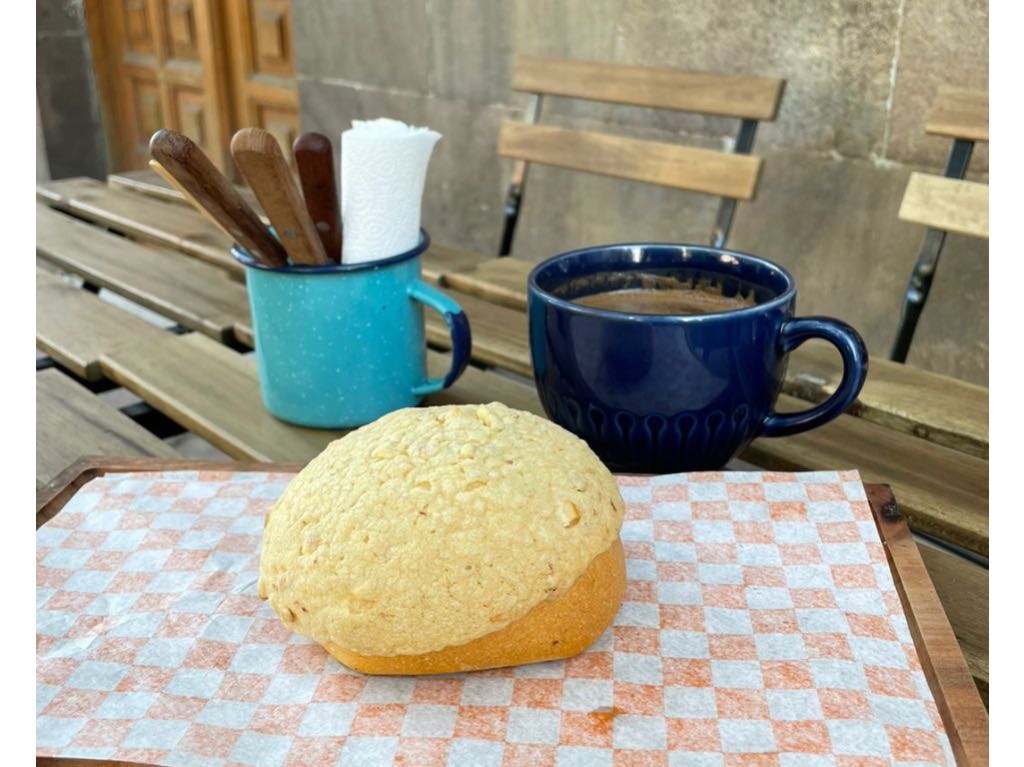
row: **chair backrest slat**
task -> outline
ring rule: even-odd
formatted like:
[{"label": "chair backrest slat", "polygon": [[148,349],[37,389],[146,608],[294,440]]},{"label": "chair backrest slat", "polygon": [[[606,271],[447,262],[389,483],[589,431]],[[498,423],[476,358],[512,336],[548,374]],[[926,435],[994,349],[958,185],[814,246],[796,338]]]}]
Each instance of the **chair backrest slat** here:
[{"label": "chair backrest slat", "polygon": [[981,91],[946,85],[940,85],[925,129],[928,134],[945,136],[957,139],[989,142],[988,114],[988,91]]},{"label": "chair backrest slat", "polygon": [[506,157],[714,195],[744,200],[753,199],[762,159],[756,156],[728,154],[718,151],[546,125],[532,125],[505,121],[499,134],[498,153]]},{"label": "chair backrest slat", "polygon": [[771,120],[775,118],[785,81],[781,79],[755,76],[694,72],[533,56],[520,56],[517,60],[512,82],[512,90],[550,95],[746,119]]},{"label": "chair backrest slat", "polygon": [[910,177],[899,212],[899,219],[933,228],[988,239],[988,185],[979,183],[914,172]]}]

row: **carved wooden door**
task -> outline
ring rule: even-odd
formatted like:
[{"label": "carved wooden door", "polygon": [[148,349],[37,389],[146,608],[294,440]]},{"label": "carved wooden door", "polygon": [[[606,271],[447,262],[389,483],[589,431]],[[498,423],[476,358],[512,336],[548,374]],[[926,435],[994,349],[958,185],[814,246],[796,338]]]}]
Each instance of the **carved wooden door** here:
[{"label": "carved wooden door", "polygon": [[232,93],[237,126],[255,126],[264,128],[274,135],[282,145],[286,157],[291,157],[291,145],[298,133],[298,97],[296,88],[289,0],[234,0],[230,5],[232,12],[224,17],[229,43],[227,47],[231,61]]},{"label": "carved wooden door", "polygon": [[145,168],[149,159],[148,140],[162,126],[183,132],[198,143],[223,171],[236,175],[229,154],[230,136],[242,126],[265,127],[289,147],[297,131],[298,113],[291,40],[289,0],[86,0],[86,12],[113,170]]}]

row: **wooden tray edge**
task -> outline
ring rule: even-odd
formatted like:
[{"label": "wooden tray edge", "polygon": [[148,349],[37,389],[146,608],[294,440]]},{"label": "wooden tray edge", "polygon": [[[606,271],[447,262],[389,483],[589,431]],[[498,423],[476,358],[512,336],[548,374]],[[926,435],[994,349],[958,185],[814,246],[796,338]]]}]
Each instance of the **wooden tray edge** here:
[{"label": "wooden tray edge", "polygon": [[[923,671],[933,694],[957,763],[971,767],[988,766],[988,715],[946,615],[906,523],[901,515],[890,485],[864,483],[865,490],[919,657]],[[87,456],[73,464],[37,492],[37,528],[57,514],[82,486],[92,479],[108,473],[188,470],[298,472],[302,464],[139,458],[116,459],[105,456]],[[70,767],[75,760],[40,756],[36,764]],[[110,761],[89,761],[96,767],[118,764]]]},{"label": "wooden tray edge", "polygon": [[886,554],[896,590],[900,597],[924,673],[934,697],[957,763],[971,767],[988,766],[988,715],[956,638],[905,520],[900,513],[891,486],[879,484],[865,484],[865,489]]}]

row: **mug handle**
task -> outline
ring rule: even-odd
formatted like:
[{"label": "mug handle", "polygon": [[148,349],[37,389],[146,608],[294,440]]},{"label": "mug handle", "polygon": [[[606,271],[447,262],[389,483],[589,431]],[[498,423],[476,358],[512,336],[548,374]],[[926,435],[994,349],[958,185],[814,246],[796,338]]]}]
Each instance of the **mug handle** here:
[{"label": "mug handle", "polygon": [[841,381],[835,392],[825,401],[810,409],[793,413],[770,413],[763,422],[762,435],[772,437],[792,435],[814,428],[834,419],[853,403],[860,391],[866,378],[868,369],[868,355],[864,342],[855,329],[843,322],[833,318],[813,316],[789,320],[783,324],[780,333],[780,343],[783,353],[788,353],[810,338],[821,338],[833,344],[841,354],[843,365],[843,373]]},{"label": "mug handle", "polygon": [[440,313],[446,322],[452,340],[452,362],[448,373],[442,378],[430,378],[413,388],[413,394],[419,396],[438,392],[452,385],[462,373],[469,362],[472,343],[469,321],[461,307],[451,298],[421,280],[417,280],[409,287],[409,294],[411,298]]}]

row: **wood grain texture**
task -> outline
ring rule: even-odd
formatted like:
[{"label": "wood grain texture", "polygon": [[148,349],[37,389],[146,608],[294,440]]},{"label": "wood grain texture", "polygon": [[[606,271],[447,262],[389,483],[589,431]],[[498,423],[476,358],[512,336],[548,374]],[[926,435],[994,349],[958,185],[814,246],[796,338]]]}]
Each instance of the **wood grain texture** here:
[{"label": "wood grain texture", "polygon": [[424,279],[435,284],[439,282],[444,275],[471,269],[492,257],[477,252],[439,244],[432,242],[425,253],[421,257],[421,272]]},{"label": "wood grain texture", "polygon": [[[881,358],[871,358],[868,377],[858,398],[847,411],[851,415],[987,460],[989,448],[989,400],[987,388]],[[811,402],[822,402],[836,390],[842,375],[842,365],[838,354],[828,343],[815,341],[804,344],[792,353],[784,385],[784,392]]]},{"label": "wood grain texture", "polygon": [[215,217],[183,186],[176,180],[172,174],[168,171],[155,159],[151,159],[148,164],[151,169],[166,182],[169,186],[177,191],[182,199],[211,223],[221,229],[227,236],[231,236],[230,232],[222,227]]},{"label": "wood grain texture", "polygon": [[334,173],[334,157],[330,140],[321,133],[308,132],[300,135],[293,144],[295,163],[298,172],[304,200],[328,258],[334,262],[340,262],[342,243],[342,234],[338,192]]},{"label": "wood grain texture", "polygon": [[987,704],[989,683],[989,570],[967,559],[922,539],[917,541],[919,552],[942,604],[983,701]]},{"label": "wood grain texture", "polygon": [[976,141],[989,142],[988,109],[988,92],[943,84],[939,86],[925,128],[926,133]]},{"label": "wood grain texture", "polygon": [[442,285],[480,298],[491,303],[522,311],[527,309],[527,278],[536,262],[510,256],[499,258],[491,258],[470,269],[444,275],[441,281]]},{"label": "wood grain texture", "polygon": [[[521,312],[492,304],[470,295],[448,290],[442,290],[460,305],[468,317],[473,335],[471,355],[472,359],[480,364],[495,366],[532,378],[532,374],[526,315]],[[451,348],[451,341],[446,324],[436,312],[425,310],[425,327],[427,340],[433,347],[447,350]]]},{"label": "wood grain texture", "polygon": [[136,239],[165,245],[218,266],[241,279],[244,275],[244,268],[230,254],[232,241],[189,206],[173,205],[142,195],[113,188],[91,178],[71,178],[41,184],[36,187],[37,198],[47,204]]},{"label": "wood grain texture", "polygon": [[245,286],[232,279],[219,268],[178,253],[141,244],[113,234],[42,205],[37,205],[36,218],[36,254],[69,272],[80,275],[92,284],[106,288],[167,317],[184,326],[223,341],[232,337],[235,321],[250,316]]},{"label": "wood grain texture", "polygon": [[[988,458],[988,388],[879,358],[871,358],[868,378],[857,400],[848,411],[852,415],[982,458]],[[469,269],[446,272],[440,281],[442,285],[505,307],[525,311],[527,303],[527,277],[535,262],[513,257],[488,259]],[[784,388],[785,393],[813,402],[823,401],[835,391],[842,374],[841,360],[832,347],[824,342],[811,341],[791,353]]]},{"label": "wood grain texture", "polygon": [[84,455],[127,456],[131,455],[173,457],[177,456],[176,451],[122,413],[67,376],[53,368],[36,372],[36,488],[49,482],[63,470]]},{"label": "wood grain texture", "polygon": [[36,268],[36,346],[74,374],[86,380],[97,381],[104,378],[99,362],[101,354],[105,351],[131,345],[151,343],[167,335],[165,331],[102,300],[94,294],[70,284],[59,277]]},{"label": "wood grain texture", "polygon": [[285,259],[281,244],[269,233],[255,213],[245,202],[234,187],[195,144],[182,134],[161,129],[150,140],[150,153],[208,213],[233,240],[248,250],[254,257],[271,266],[284,266]]},{"label": "wood grain texture", "polygon": [[987,184],[949,178],[917,172],[912,172],[900,207],[899,219],[941,230],[987,239],[989,226],[989,188]]},{"label": "wood grain texture", "polygon": [[878,485],[866,488],[893,577],[921,663],[922,669],[932,691],[957,763],[966,767],[984,767],[988,765],[988,714],[981,700],[951,627],[909,530],[904,521],[890,512],[897,507],[891,489]]},{"label": "wood grain texture", "polygon": [[536,125],[504,121],[499,131],[498,152],[502,156],[574,170],[593,173],[741,200],[754,198],[761,166],[761,158],[749,155],[740,155],[699,148],[545,125]]},{"label": "wood grain texture", "polygon": [[785,81],[777,78],[687,71],[536,56],[520,55],[516,59],[511,88],[518,91],[730,117],[770,120],[775,119]]},{"label": "wood grain texture", "polygon": [[[511,407],[544,416],[544,412],[535,387],[531,381],[517,376],[505,375],[495,371],[486,370],[470,365],[450,388],[428,398],[426,402],[431,405],[468,404],[485,404],[497,401]],[[450,366],[450,355],[433,351],[427,351],[428,372],[432,376],[443,376]]]},{"label": "wood grain texture", "polygon": [[318,232],[307,210],[288,163],[277,141],[270,132],[259,128],[243,128],[234,135],[231,142],[231,153],[236,165],[261,204],[292,263],[297,264],[327,264],[328,260]]},{"label": "wood grain texture", "polygon": [[[161,200],[187,205],[191,204],[184,197],[179,189],[174,187],[154,171],[149,169],[111,173],[107,178],[107,185],[122,190],[136,192]],[[246,186],[236,186],[236,190],[260,218],[265,225],[269,223],[252,192]]]},{"label": "wood grain texture", "polygon": [[102,356],[101,365],[105,374],[175,421],[234,458],[256,460],[308,461],[344,432],[312,429],[289,425],[273,417],[262,404],[254,357],[240,354],[203,336],[191,334],[164,338],[159,345],[140,345],[119,349]]}]

